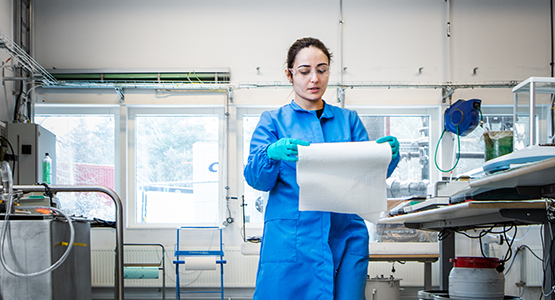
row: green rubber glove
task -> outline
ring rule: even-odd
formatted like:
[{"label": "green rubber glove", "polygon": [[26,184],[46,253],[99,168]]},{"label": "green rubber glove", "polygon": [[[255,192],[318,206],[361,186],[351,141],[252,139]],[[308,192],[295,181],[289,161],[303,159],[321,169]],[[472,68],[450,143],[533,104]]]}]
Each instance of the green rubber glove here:
[{"label": "green rubber glove", "polygon": [[384,136],[386,137],[382,137],[376,140],[377,143],[382,143],[387,142],[389,143],[392,150],[392,160],[395,160],[399,154],[399,143],[396,137],[392,136]]},{"label": "green rubber glove", "polygon": [[270,159],[287,161],[294,162],[298,161],[298,145],[307,146],[311,143],[302,140],[287,138],[283,138],[270,145],[267,149],[267,154]]}]

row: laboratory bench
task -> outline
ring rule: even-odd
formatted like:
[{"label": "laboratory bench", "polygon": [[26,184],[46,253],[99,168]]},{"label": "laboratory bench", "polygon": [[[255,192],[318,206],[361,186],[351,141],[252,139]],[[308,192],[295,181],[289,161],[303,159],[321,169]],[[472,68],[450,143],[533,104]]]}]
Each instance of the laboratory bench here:
[{"label": "laboratory bench", "polygon": [[[455,230],[460,231],[477,228],[488,228],[492,226],[501,227],[505,225],[516,225],[547,224],[546,211],[546,204],[544,200],[522,200],[516,201],[497,200],[493,201],[468,201],[423,211],[400,215],[387,218],[380,220],[380,223],[393,224],[403,224],[408,228],[424,230],[429,230],[441,232],[447,230]],[[455,238],[454,234],[446,234],[440,240],[439,254],[440,272],[440,290],[447,290],[449,285],[448,281],[450,272],[452,267],[451,258],[455,258]]]}]

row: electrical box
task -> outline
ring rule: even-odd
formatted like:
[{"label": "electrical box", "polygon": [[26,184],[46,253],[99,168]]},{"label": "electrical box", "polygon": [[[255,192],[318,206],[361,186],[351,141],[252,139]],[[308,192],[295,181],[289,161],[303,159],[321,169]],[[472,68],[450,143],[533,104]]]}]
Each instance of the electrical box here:
[{"label": "electrical box", "polygon": [[42,160],[47,152],[52,160],[52,180],[51,184],[56,184],[56,136],[51,132],[37,124],[27,123],[8,123],[6,128],[7,138],[19,160],[10,164],[14,178],[13,185],[31,185],[43,182],[42,177]]}]

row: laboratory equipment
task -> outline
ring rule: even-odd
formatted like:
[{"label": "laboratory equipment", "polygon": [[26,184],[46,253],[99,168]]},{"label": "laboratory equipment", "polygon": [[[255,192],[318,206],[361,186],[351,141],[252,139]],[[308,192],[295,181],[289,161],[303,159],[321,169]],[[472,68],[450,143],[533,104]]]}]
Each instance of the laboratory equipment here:
[{"label": "laboratory equipment", "polygon": [[555,146],[551,145],[531,145],[509,154],[504,155],[488,161],[482,167],[485,172],[489,174],[522,166],[524,165],[541,161],[555,157]]},{"label": "laboratory equipment", "polygon": [[442,180],[444,181],[438,181],[433,185],[428,186],[428,193],[432,198],[439,197],[444,198],[448,198],[457,192],[469,186],[469,182],[464,180],[456,181],[448,181]]},{"label": "laboratory equipment", "polygon": [[[0,240],[0,261],[2,268],[0,268],[0,299],[54,299],[58,300],[73,299],[90,299],[91,288],[90,267],[90,240],[89,236],[90,228],[87,220],[82,220],[86,226],[77,226],[80,230],[80,242],[76,242],[74,219],[70,218],[62,211],[49,207],[33,207],[16,205],[23,193],[19,186],[13,186],[12,173],[8,162],[2,161],[1,175],[2,183],[2,191],[0,195],[5,211],[0,222],[1,229]],[[82,246],[85,250],[74,250],[74,246]],[[62,223],[58,218],[61,214],[64,218]],[[63,286],[69,282],[70,287]]]},{"label": "laboratory equipment", "polygon": [[[100,186],[51,186],[48,188],[52,193],[65,192],[101,192],[111,197],[115,205],[116,211],[116,224],[115,237],[116,241],[115,258],[116,263],[115,266],[114,299],[120,300],[124,300],[123,281],[123,214],[122,203],[118,195],[110,189]],[[12,188],[16,191],[25,193],[38,192],[45,192],[46,188],[40,185],[17,185]],[[46,244],[42,244],[38,249],[44,248]],[[21,299],[19,298],[3,298],[6,299]],[[76,234],[78,237],[79,231],[77,228]],[[4,188],[0,189],[2,193]],[[15,236],[13,232],[11,236]],[[36,297],[31,299],[38,299]],[[61,269],[64,266],[60,266]]]},{"label": "laboratory equipment", "polygon": [[461,180],[457,181],[438,181],[433,184],[428,185],[426,190],[423,191],[420,197],[413,197],[395,207],[389,211],[389,215],[392,216],[436,208],[442,206],[449,205],[451,196],[463,189],[468,188],[469,182],[465,180]]},{"label": "laboratory equipment", "polygon": [[506,154],[513,152],[513,131],[508,130],[494,131],[487,130],[483,135],[485,146],[485,161],[487,161]]},{"label": "laboratory equipment", "polygon": [[555,146],[552,142],[555,137],[555,126],[553,110],[555,106],[555,78],[531,77],[513,88],[514,100],[513,152],[487,161],[482,167],[484,173],[480,178],[470,179],[468,187],[463,189],[451,196],[450,203],[458,203],[468,199],[481,200],[527,200],[549,195],[553,195],[548,188],[555,183],[551,176],[555,162]]},{"label": "laboratory equipment", "polygon": [[541,144],[547,144],[552,143],[555,136],[555,125],[553,121],[555,117],[553,114],[555,91],[555,78],[545,77],[530,77],[513,88],[514,104],[515,136],[515,150],[519,150],[527,146]]},{"label": "laboratory equipment", "polygon": [[513,88],[514,102],[514,149],[513,153],[507,154],[491,160],[485,163],[483,168],[486,173],[493,173],[502,170],[510,169],[515,166],[541,161],[555,156],[555,145],[553,144],[555,137],[555,117],[554,113],[555,105],[555,78],[537,77],[530,77]]},{"label": "laboratory equipment", "polygon": [[[551,187],[555,182],[552,175],[555,173],[555,158],[550,158],[545,160],[528,164],[519,168],[515,168],[487,176],[474,180],[469,180],[469,186],[452,195],[450,200],[451,204],[466,201],[467,199],[480,200],[497,200],[501,199],[510,200],[521,200],[538,199],[542,197],[555,197],[555,193]],[[499,196],[494,199],[493,196]]]},{"label": "laboratory equipment", "polygon": [[[466,100],[460,99],[446,110],[444,114],[444,129],[438,142],[434,157],[434,161],[437,169],[442,172],[452,172],[457,166],[461,156],[460,137],[465,136],[472,132],[481,121],[481,100],[476,99]],[[447,131],[454,133],[457,137],[458,151],[454,166],[447,170],[441,169],[437,163],[437,154],[441,140],[442,140],[444,135]]]},{"label": "laboratory equipment", "polygon": [[383,275],[372,278],[368,278],[365,290],[365,295],[366,299],[371,300],[396,300],[400,299],[400,279],[393,278],[393,275],[387,278]]},{"label": "laboratory equipment", "polygon": [[388,198],[393,198],[414,197],[425,196],[427,192],[428,186],[427,180],[417,181],[412,181],[408,180],[404,181],[391,177],[386,179]]},{"label": "laboratory equipment", "polygon": [[[14,199],[23,193],[14,192],[11,169],[8,162],[2,161],[1,166],[2,194],[0,196],[5,208],[5,213],[1,222],[0,247],[0,261],[2,268],[0,268],[0,299],[36,299],[39,294],[42,299],[90,299],[90,252],[88,248],[84,250],[83,255],[89,255],[88,259],[84,257],[75,258],[76,252],[72,251],[75,244],[75,227],[71,218],[61,211],[51,208],[17,206],[18,210],[29,212],[35,209],[35,214],[17,213]],[[86,248],[89,244],[89,228],[85,226],[83,235],[79,244]],[[83,265],[88,261],[88,272],[80,273],[81,269],[87,271],[85,267],[76,270],[77,261]],[[64,281],[73,282],[72,288],[62,289]],[[63,222],[50,223],[49,221],[59,221],[59,215],[63,215],[66,226]],[[82,293],[78,290],[72,289],[76,287],[82,289]],[[74,261],[74,264],[70,263],[70,255]],[[56,281],[62,279],[61,283]],[[55,211],[56,215],[51,213]],[[86,298],[78,298],[82,296]]]},{"label": "laboratory equipment", "polygon": [[475,129],[480,122],[481,110],[481,100],[477,99],[464,100],[460,99],[450,106],[445,112],[444,117],[445,129],[460,136],[466,136]]},{"label": "laboratory equipment", "polygon": [[[90,232],[90,224],[84,221],[73,220],[73,225],[75,229],[75,237],[74,246],[63,264],[48,274],[32,277],[18,277],[11,274],[0,266],[0,299],[24,299],[81,300],[91,300]],[[16,271],[27,273],[46,269],[59,259],[67,248],[69,234],[68,223],[50,215],[46,216],[13,216],[9,222],[10,234],[7,238],[5,249],[6,263]],[[0,221],[0,226],[5,227],[5,221]]]},{"label": "laboratory equipment", "polygon": [[392,216],[420,211],[432,209],[451,204],[449,203],[449,197],[435,197],[431,198],[425,199],[418,201],[413,200],[404,202],[398,206],[397,206],[389,211],[389,215]]},{"label": "laboratory equipment", "polygon": [[29,123],[8,123],[5,132],[7,132],[7,139],[12,146],[18,159],[12,171],[14,176],[14,184],[19,185],[31,185],[43,182],[43,174],[42,161],[47,152],[52,160],[51,168],[52,178],[51,184],[56,184],[56,135],[37,124]]}]

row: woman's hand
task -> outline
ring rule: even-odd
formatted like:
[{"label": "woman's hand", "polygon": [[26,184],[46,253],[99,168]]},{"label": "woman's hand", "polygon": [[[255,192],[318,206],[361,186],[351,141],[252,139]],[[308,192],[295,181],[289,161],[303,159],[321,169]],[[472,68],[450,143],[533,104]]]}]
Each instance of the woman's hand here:
[{"label": "woman's hand", "polygon": [[302,140],[287,138],[281,138],[276,142],[270,145],[267,149],[267,154],[270,159],[287,161],[294,162],[298,161],[298,145],[307,146],[311,143]]},{"label": "woman's hand", "polygon": [[376,140],[377,143],[382,143],[387,142],[389,143],[392,150],[392,160],[395,160],[399,154],[399,143],[396,137],[392,136],[384,136],[386,137],[382,137]]}]

